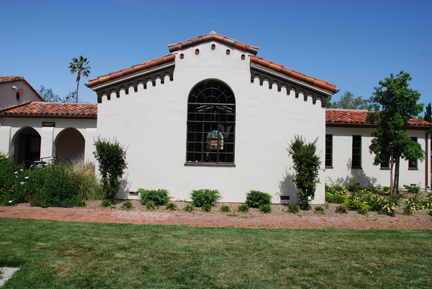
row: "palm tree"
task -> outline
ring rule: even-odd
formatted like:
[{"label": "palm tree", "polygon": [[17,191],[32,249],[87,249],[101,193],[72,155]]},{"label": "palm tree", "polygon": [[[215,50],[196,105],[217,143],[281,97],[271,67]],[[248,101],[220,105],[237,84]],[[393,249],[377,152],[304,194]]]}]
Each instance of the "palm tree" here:
[{"label": "palm tree", "polygon": [[88,77],[90,73],[91,67],[89,66],[85,66],[89,64],[89,61],[85,58],[81,56],[80,55],[79,59],[75,58],[72,58],[72,62],[70,62],[69,68],[72,74],[76,73],[77,71],[77,77],[76,81],[77,83],[76,98],[76,102],[78,102],[78,95],[79,83],[82,75],[86,77]]}]

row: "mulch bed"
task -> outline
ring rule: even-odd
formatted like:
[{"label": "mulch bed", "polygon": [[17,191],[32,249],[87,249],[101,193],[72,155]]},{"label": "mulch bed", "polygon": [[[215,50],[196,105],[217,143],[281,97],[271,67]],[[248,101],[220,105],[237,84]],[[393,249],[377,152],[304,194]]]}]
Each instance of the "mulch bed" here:
[{"label": "mulch bed", "polygon": [[[340,214],[335,212],[336,208],[341,204],[327,203],[324,205],[312,205],[310,210],[301,210],[297,215],[304,216],[322,216],[317,214],[313,211],[315,207],[323,207],[324,211],[324,216],[329,216],[336,217],[338,216],[358,218],[393,218],[393,217],[370,211],[367,215],[362,215],[355,211],[348,211],[347,214]],[[191,214],[223,214],[225,215],[235,213],[239,215],[264,215],[256,208],[250,208],[248,213],[240,213],[237,208],[244,203],[219,202],[214,204],[210,212],[204,212],[201,208],[195,207]],[[117,210],[126,210],[122,207],[124,202],[128,201],[132,203],[132,208],[128,211],[148,211],[145,206],[141,204],[140,200],[116,200],[116,204],[105,208],[100,206],[101,201],[94,201],[88,202],[86,208],[96,209]],[[276,204],[271,204],[271,213],[266,213],[265,215],[284,215],[288,214],[286,205]],[[406,198],[402,198],[400,202],[401,206],[396,207],[396,217],[399,218],[409,217],[403,214],[403,209]],[[415,211],[411,217],[430,219],[432,217],[428,215],[429,210],[425,210],[423,211]],[[176,203],[177,207],[176,211],[184,211],[184,209],[188,203],[183,201],[171,201]],[[166,209],[164,205],[149,211],[156,212],[173,212],[173,211]],[[222,206],[226,206],[230,207],[230,212],[221,212],[220,210]],[[420,197],[420,199],[426,199],[426,195],[424,192]]]}]

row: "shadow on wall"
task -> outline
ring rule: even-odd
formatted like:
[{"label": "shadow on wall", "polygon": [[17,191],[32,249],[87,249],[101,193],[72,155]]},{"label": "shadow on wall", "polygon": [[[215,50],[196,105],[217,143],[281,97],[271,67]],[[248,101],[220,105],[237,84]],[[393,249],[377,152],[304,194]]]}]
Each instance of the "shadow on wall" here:
[{"label": "shadow on wall", "polygon": [[[295,185],[294,180],[294,175],[290,174],[286,171],[284,175],[283,174],[282,179],[279,183],[279,199],[281,203],[297,203],[298,199],[298,191]],[[274,200],[275,204],[278,201]],[[289,197],[289,200],[285,200],[288,199]]]},{"label": "shadow on wall", "polygon": [[330,178],[326,178],[326,184],[348,186],[353,180],[357,183],[359,183],[360,187],[365,188],[372,187],[377,185],[377,178],[368,176],[364,173],[363,169],[351,169],[351,175],[346,176],[337,178],[334,180]]},{"label": "shadow on wall", "polygon": [[131,184],[127,182],[129,175],[128,171],[127,173],[124,174],[120,183],[120,186],[119,191],[116,196],[117,199],[128,199],[128,196]]}]

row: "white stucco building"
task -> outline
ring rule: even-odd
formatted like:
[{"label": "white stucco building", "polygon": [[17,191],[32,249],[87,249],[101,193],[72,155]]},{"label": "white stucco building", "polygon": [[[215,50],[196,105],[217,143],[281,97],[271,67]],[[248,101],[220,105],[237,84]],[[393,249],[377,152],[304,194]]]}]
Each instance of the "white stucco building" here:
[{"label": "white stucco building", "polygon": [[17,163],[25,162],[28,164],[36,160],[42,159],[48,162],[55,158],[70,161],[77,161],[82,159],[93,160],[93,140],[96,134],[97,105],[88,103],[55,103],[45,102],[24,78],[19,76],[0,76],[0,151],[14,158]]},{"label": "white stucco building", "polygon": [[[157,189],[168,189],[174,200],[188,199],[192,190],[204,188],[219,190],[225,202],[244,202],[248,191],[256,189],[273,195],[273,202],[295,202],[297,192],[293,183],[294,173],[287,149],[295,135],[301,135],[308,141],[317,140],[317,152],[323,163],[314,203],[324,203],[324,186],[326,182],[346,182],[352,177],[363,186],[389,183],[388,170],[373,165],[373,156],[369,152],[371,126],[365,124],[365,111],[325,110],[327,98],[337,92],[336,85],[323,81],[256,56],[258,48],[218,34],[212,33],[168,46],[170,53],[162,57],[90,80],[88,86],[97,93],[98,104],[65,104],[41,102],[37,94],[32,99],[0,110],[0,149],[19,160],[28,160],[19,153],[27,148],[17,141],[19,135],[30,130],[40,141],[39,157],[52,156],[71,158],[79,152],[88,160],[93,161],[94,139],[98,136],[109,139],[116,138],[127,150],[127,169],[119,198],[138,198],[135,193],[138,188]],[[428,159],[422,163],[417,161],[416,168],[401,163],[401,184],[417,184],[424,188],[431,183]],[[408,132],[420,142],[426,153],[430,155],[429,141],[432,124],[413,118]],[[11,82],[0,82],[9,94]]]}]

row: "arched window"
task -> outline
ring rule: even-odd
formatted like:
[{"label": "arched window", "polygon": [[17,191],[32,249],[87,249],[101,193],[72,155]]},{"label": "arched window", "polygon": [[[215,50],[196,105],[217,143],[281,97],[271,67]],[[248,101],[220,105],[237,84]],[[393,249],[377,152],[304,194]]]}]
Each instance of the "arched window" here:
[{"label": "arched window", "polygon": [[235,114],[235,98],[231,89],[225,84],[216,80],[207,80],[198,84],[191,90],[188,100],[187,141],[187,164],[207,164],[234,165]]}]

